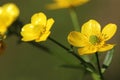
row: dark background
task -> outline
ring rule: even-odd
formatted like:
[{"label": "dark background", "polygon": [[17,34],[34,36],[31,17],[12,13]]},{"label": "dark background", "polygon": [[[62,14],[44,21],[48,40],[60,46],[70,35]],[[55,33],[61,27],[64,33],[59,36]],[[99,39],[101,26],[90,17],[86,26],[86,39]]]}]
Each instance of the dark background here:
[{"label": "dark background", "polygon": [[[59,67],[63,64],[77,64],[76,59],[74,58],[69,54],[61,48],[49,40],[45,41],[47,42],[42,42],[39,44],[48,48],[53,52],[51,53],[50,53],[46,51],[41,48],[36,47],[28,43],[25,43],[17,44],[18,39],[19,40],[17,36],[13,35],[11,36],[6,38],[5,42],[6,46],[6,50],[5,50],[3,55],[0,56],[0,80],[81,80],[83,72],[82,69],[78,69],[66,68]],[[119,11],[120,5],[120,0],[91,0],[90,2],[82,6],[77,7],[77,12],[79,20],[80,25],[82,25],[82,24],[90,19],[95,19],[99,22],[100,22],[103,27],[107,24],[112,22],[118,25],[118,29],[116,35],[108,42],[113,43],[117,44],[116,45],[114,56],[113,55],[113,60],[110,66],[103,76],[105,76],[105,80],[119,80],[120,78],[120,69],[119,71],[120,65],[120,49],[119,51],[120,45],[120,40],[119,35],[120,35],[119,31],[120,21],[120,9]],[[49,10],[45,9],[45,5],[53,1],[51,0],[0,0],[0,5],[2,5],[6,3],[11,2],[15,3],[20,9],[20,15],[19,19],[23,22],[25,23],[29,23],[32,15],[37,12],[44,12],[47,16],[48,18],[52,17],[55,19],[55,23],[52,29],[50,30],[52,31],[51,36],[61,43],[66,45],[67,46],[69,45],[66,38],[69,32],[73,30],[72,26],[73,26],[67,9],[53,10]],[[90,76],[86,75],[84,80],[92,80]]]}]

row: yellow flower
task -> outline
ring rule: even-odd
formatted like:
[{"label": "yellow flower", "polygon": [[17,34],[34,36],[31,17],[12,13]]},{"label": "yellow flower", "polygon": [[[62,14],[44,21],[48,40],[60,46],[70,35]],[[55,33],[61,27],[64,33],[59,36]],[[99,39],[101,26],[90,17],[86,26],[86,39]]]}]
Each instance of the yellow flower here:
[{"label": "yellow flower", "polygon": [[50,34],[51,33],[50,30],[54,22],[55,21],[51,18],[47,20],[47,18],[45,14],[41,12],[39,13],[34,14],[31,18],[31,23],[24,25],[21,31],[21,35],[23,36],[22,40],[25,41],[30,41],[35,40],[35,42],[45,41]]},{"label": "yellow flower", "polygon": [[101,27],[99,23],[97,21],[93,20],[90,20],[84,24],[83,25],[81,29],[81,32],[74,31],[70,32],[70,34],[68,36],[68,42],[72,45],[76,47],[80,47],[78,49],[78,53],[81,55],[88,54],[92,54],[96,52],[103,52],[111,49],[115,46],[112,44],[106,44],[106,40],[107,41],[111,38],[112,38],[115,33],[117,29],[117,26],[116,25],[111,23],[106,25],[101,32]]},{"label": "yellow flower", "polygon": [[17,20],[16,19],[19,15],[19,9],[15,4],[11,3],[8,3],[0,7],[0,35],[4,35],[7,30],[7,29],[13,22],[13,21]]},{"label": "yellow flower", "polygon": [[47,8],[50,9],[57,9],[66,8],[75,7],[81,5],[82,5],[88,2],[90,0],[54,0],[54,3],[47,5]]}]

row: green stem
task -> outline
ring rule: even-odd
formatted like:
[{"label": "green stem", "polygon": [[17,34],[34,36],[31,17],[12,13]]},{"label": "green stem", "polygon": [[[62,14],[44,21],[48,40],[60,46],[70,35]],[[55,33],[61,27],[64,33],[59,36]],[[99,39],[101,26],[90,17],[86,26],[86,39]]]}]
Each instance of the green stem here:
[{"label": "green stem", "polygon": [[80,28],[77,15],[75,9],[75,8],[72,7],[69,9],[71,18],[73,23],[74,28],[76,31],[80,31]]},{"label": "green stem", "polygon": [[91,72],[93,79],[94,80],[101,80],[100,77],[100,75],[98,74],[93,72],[92,74]]},{"label": "green stem", "polygon": [[62,44],[53,39],[54,38],[49,37],[48,39],[55,43],[56,44],[64,49],[70,53],[79,60],[82,65],[87,69],[92,71],[93,70],[93,66],[89,63],[87,62],[79,56],[72,50],[68,48]]},{"label": "green stem", "polygon": [[96,55],[97,65],[100,77],[101,80],[104,80],[104,78],[101,70],[99,58],[97,51],[95,54]]},{"label": "green stem", "polygon": [[54,38],[49,37],[48,39],[50,40],[64,49],[70,53],[72,53],[72,55],[73,55],[78,59],[82,62],[80,63],[86,63],[86,61],[84,60],[79,56],[75,53],[74,54],[73,50],[71,50],[62,44],[53,39]]}]

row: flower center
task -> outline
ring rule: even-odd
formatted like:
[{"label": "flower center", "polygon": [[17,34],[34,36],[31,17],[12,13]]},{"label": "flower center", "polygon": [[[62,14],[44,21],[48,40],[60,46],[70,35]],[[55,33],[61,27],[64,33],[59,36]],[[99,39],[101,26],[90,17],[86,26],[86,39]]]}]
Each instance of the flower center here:
[{"label": "flower center", "polygon": [[99,38],[95,35],[91,35],[89,39],[89,43],[90,42],[94,45],[99,42]]}]

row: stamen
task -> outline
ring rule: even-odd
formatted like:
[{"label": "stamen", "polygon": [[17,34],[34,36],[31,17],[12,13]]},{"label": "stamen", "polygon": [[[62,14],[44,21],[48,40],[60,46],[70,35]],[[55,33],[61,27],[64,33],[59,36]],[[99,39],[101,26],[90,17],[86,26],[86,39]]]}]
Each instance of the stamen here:
[{"label": "stamen", "polygon": [[89,39],[89,43],[90,42],[94,45],[99,42],[99,38],[95,35],[91,35]]}]

